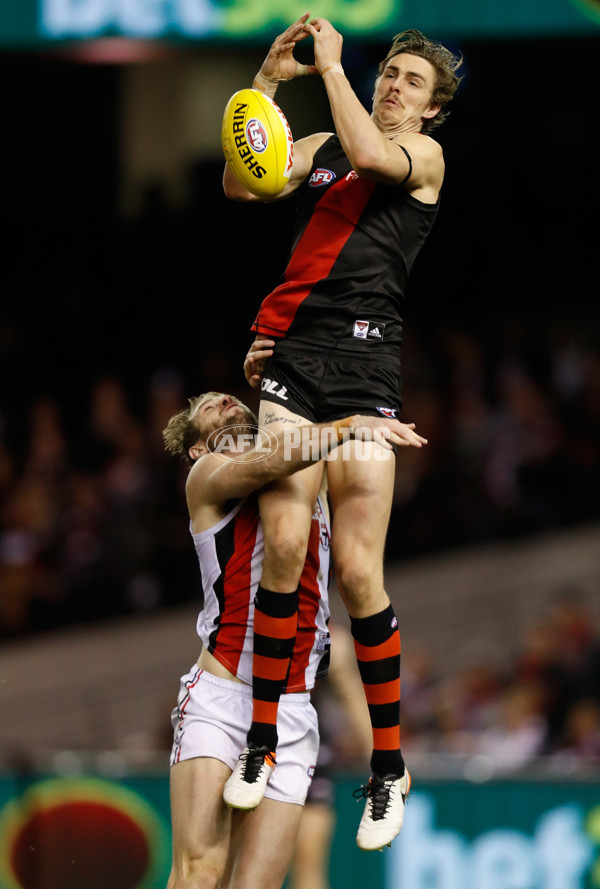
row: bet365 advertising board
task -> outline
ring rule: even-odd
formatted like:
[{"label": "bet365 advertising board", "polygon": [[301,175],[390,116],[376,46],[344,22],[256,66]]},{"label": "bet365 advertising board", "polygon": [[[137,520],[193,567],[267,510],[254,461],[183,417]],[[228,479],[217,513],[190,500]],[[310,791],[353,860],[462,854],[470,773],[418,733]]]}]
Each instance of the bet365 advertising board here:
[{"label": "bet365 advertising board", "polygon": [[[559,889],[598,889],[600,885],[600,775],[595,782],[493,781],[480,784],[465,782],[427,782],[416,777],[406,811],[405,823],[399,838],[382,853],[365,853],[355,846],[355,836],[363,805],[352,798],[357,779],[341,779],[336,786],[337,821],[331,853],[330,880],[332,889]],[[70,777],[20,775],[0,777],[0,889],[165,889],[171,854],[168,778],[167,774],[114,779],[85,775]]]},{"label": "bet365 advertising board", "polygon": [[[268,40],[306,11],[306,4],[287,0],[12,0],[2,0],[0,20],[0,46],[22,47],[112,36],[179,41],[235,42]],[[507,3],[502,0],[410,0],[321,0],[309,8],[312,13],[329,18],[342,32],[346,40],[361,39],[387,40],[402,28],[417,27],[438,38],[459,38],[563,37],[597,33],[600,26],[600,0],[520,0]]]},{"label": "bet365 advertising board", "polygon": [[343,801],[348,797],[349,787],[337,786],[339,813],[332,858],[332,876],[336,889],[370,886],[386,889],[598,889],[600,885],[600,774],[595,782],[553,782],[517,780],[491,781],[479,784],[461,781],[430,782],[415,780],[407,805],[403,829],[397,840],[381,854],[364,853],[353,847],[353,836],[361,814],[360,807]]}]

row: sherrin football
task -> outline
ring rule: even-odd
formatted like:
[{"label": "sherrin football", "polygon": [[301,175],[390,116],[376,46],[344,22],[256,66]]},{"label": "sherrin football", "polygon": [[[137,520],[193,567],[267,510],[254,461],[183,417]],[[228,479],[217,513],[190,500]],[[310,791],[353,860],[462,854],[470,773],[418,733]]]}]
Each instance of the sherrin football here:
[{"label": "sherrin football", "polygon": [[232,96],[226,106],[222,127],[222,143],[225,159],[245,187],[257,197],[275,196],[284,188],[290,177],[293,161],[293,137],[286,117],[274,101],[260,91],[252,89],[242,89]]}]

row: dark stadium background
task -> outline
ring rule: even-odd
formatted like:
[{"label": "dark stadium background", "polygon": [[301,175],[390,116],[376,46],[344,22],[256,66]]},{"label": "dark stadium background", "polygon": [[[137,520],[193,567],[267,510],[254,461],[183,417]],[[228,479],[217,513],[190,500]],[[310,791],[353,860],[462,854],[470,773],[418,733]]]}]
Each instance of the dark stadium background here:
[{"label": "dark stadium background", "polygon": [[[445,150],[447,173],[439,219],[413,273],[406,316],[405,412],[431,440],[427,456],[416,458],[401,475],[387,546],[389,562],[596,521],[600,514],[600,368],[597,251],[598,239],[597,40],[583,39],[450,42],[464,57],[463,82],[448,122],[436,133]],[[5,504],[28,473],[36,404],[50,404],[67,445],[56,497],[69,499],[61,485],[72,471],[101,478],[114,456],[114,445],[95,439],[89,423],[91,392],[102,377],[116,379],[141,434],[148,436],[152,394],[162,386],[181,399],[207,389],[231,390],[255,403],[243,379],[242,364],[256,307],[279,273],[287,256],[290,204],[246,207],[226,202],[220,187],[222,162],[217,153],[197,157],[187,166],[185,199],[174,207],[160,181],[150,182],[135,213],[121,212],[124,165],[120,132],[125,65],[77,61],[73,54],[19,52],[1,54],[3,136],[0,146],[3,175],[0,328],[0,410]],[[160,608],[197,596],[194,557],[189,550],[178,469],[160,457],[154,429],[153,452],[155,489],[140,503],[111,505],[102,521],[116,542],[100,559],[112,593],[100,595],[98,577],[52,598],[33,592],[21,621],[8,634],[136,609],[128,586],[139,573],[157,580],[147,600]],[[343,61],[364,102],[368,104],[375,66],[388,46],[352,42]],[[59,578],[66,558],[60,530],[39,544],[42,569]],[[302,87],[320,128],[330,127],[323,89],[316,81]],[[263,51],[246,49],[249,77]],[[508,468],[497,464],[511,446],[519,451]],[[127,548],[132,529],[139,531],[138,554]],[[0,521],[5,541],[11,520],[5,505]],[[518,405],[521,382],[531,397],[529,405]],[[510,492],[501,486],[504,471],[513,473]]]},{"label": "dark stadium background", "polygon": [[[170,718],[180,676],[198,656],[195,621],[202,594],[183,495],[185,468],[163,452],[161,432],[169,416],[202,390],[219,389],[253,400],[241,371],[255,309],[286,261],[291,204],[246,207],[226,202],[222,194],[218,110],[207,108],[207,77],[220,95],[248,84],[267,46],[148,46],[146,62],[163,67],[149,79],[165,102],[160,80],[181,57],[208,69],[197,104],[199,126],[213,127],[212,147],[188,156],[175,201],[172,183],[159,175],[141,184],[127,140],[137,49],[125,40],[47,52],[1,51],[0,490],[0,885],[64,889],[63,873],[86,889],[164,887],[171,863],[168,757],[172,741]],[[464,79],[448,122],[437,132],[448,165],[438,221],[412,275],[406,316],[404,416],[429,438],[428,448],[400,452],[386,557],[386,584],[402,633],[402,748],[415,780],[402,834],[383,855],[367,856],[354,846],[359,810],[351,793],[369,772],[350,743],[341,703],[329,700],[318,716],[334,732],[335,826],[329,875],[332,889],[521,886],[525,889],[591,889],[598,886],[600,723],[599,539],[600,501],[600,344],[598,266],[598,38],[448,40],[464,57]],[[316,78],[282,87],[278,96],[297,136],[331,126],[322,83]],[[357,40],[345,42],[343,63],[362,100],[368,104],[377,63],[389,46]],[[474,4],[474,30],[490,11],[522,23],[592,6],[551,0],[542,6]],[[0,25],[18,21],[37,4],[22,2],[0,12]],[[176,135],[161,125],[145,135],[165,149]],[[346,614],[332,585],[332,619],[342,628]],[[424,3],[422,8],[466,15],[467,6]],[[145,850],[132,877],[132,841]]]}]

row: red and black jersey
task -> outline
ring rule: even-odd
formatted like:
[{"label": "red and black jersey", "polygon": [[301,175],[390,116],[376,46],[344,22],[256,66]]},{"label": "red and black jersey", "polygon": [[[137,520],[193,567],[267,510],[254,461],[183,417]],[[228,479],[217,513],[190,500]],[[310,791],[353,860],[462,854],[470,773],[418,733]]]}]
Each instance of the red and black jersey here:
[{"label": "red and black jersey", "polygon": [[436,217],[439,204],[425,204],[414,198],[401,186],[389,186],[359,177],[354,171],[336,136],[330,136],[315,154],[311,173],[295,194],[297,202],[292,249],[288,264],[276,287],[262,303],[251,330],[269,337],[285,337],[296,342],[327,347],[369,348],[374,343],[356,333],[355,322],[360,321],[379,325],[380,343],[398,347],[402,338],[402,316],[409,273]]}]

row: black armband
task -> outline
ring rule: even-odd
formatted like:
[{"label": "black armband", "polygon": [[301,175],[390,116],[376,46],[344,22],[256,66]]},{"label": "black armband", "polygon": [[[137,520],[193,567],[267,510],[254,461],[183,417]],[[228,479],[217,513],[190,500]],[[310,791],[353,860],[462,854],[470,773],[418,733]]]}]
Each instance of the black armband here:
[{"label": "black armband", "polygon": [[407,174],[404,178],[398,185],[404,185],[410,178],[412,174],[412,160],[410,155],[407,149],[402,145],[398,143],[395,143],[405,154],[409,164],[409,169]]}]

